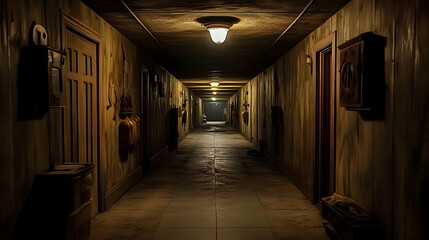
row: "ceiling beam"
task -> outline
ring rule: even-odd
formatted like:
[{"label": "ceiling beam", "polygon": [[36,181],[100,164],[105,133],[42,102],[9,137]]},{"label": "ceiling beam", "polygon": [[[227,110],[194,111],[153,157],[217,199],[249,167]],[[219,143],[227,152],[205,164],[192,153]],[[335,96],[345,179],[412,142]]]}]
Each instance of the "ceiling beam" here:
[{"label": "ceiling beam", "polygon": [[128,5],[122,0],[119,1],[122,3],[122,4],[128,11],[133,17],[144,29],[152,38],[159,46],[160,47],[162,48],[162,46],[158,39],[154,36],[151,32],[143,23],[136,15]]},{"label": "ceiling beam", "polygon": [[272,43],[267,52],[271,50],[271,49],[283,36],[294,24],[298,21],[311,5],[313,4],[314,0],[310,0],[310,1],[297,17],[295,19],[280,35],[276,40]]}]

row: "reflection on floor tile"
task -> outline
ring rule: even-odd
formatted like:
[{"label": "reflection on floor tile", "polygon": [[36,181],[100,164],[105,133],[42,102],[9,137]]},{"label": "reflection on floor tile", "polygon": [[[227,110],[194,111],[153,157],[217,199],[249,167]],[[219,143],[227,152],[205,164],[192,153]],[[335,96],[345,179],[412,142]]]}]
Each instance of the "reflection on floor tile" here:
[{"label": "reflection on floor tile", "polygon": [[138,183],[107,211],[99,214],[92,220],[91,239],[97,240],[101,239],[180,240],[213,240],[217,239],[229,240],[318,239],[328,239],[323,229],[322,220],[319,212],[293,184],[272,164],[262,157],[252,156],[247,153],[253,146],[239,134],[228,127],[217,125],[213,127],[208,126],[190,133],[179,145],[179,149],[172,152],[143,176],[142,180]]}]

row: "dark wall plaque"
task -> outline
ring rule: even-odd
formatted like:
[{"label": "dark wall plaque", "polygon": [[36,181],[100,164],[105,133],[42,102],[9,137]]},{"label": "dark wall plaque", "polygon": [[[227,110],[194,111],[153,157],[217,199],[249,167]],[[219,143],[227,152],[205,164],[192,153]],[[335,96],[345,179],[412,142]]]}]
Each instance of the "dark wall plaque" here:
[{"label": "dark wall plaque", "polygon": [[377,95],[381,95],[384,94],[378,91],[384,91],[378,87],[380,81],[383,81],[383,69],[384,59],[379,53],[383,51],[381,38],[375,35],[371,31],[360,35],[342,44],[338,47],[339,51],[340,65],[339,69],[340,73],[339,83],[340,99],[340,106],[344,107],[348,110],[371,110],[375,107]]}]

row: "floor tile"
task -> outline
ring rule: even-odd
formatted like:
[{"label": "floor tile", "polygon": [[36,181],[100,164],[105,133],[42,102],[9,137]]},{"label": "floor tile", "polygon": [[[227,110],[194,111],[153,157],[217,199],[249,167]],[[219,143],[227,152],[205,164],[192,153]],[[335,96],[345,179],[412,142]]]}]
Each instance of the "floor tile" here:
[{"label": "floor tile", "polygon": [[241,210],[233,209],[217,209],[217,227],[242,227],[246,228],[257,227],[255,228],[264,227],[270,227],[269,223],[263,211],[258,209],[244,209],[246,210],[240,209]]},{"label": "floor tile", "polygon": [[309,227],[288,227],[284,228],[272,228],[277,240],[316,240],[314,239],[321,240],[329,240],[329,238],[326,234],[323,227],[307,228]]},{"label": "floor tile", "polygon": [[218,240],[276,240],[276,239],[273,232],[271,228],[218,228]]},{"label": "floor tile", "polygon": [[192,132],[179,144],[179,148],[171,152],[143,175],[142,179],[108,210],[99,214],[92,220],[91,239],[96,240],[102,239],[177,240],[216,240],[231,240],[318,239],[327,239],[322,224],[323,220],[317,208],[309,202],[299,189],[270,162],[263,157],[252,154],[252,145],[240,134],[226,126],[218,125],[214,126],[204,125],[203,127]]},{"label": "floor tile", "polygon": [[168,211],[165,213],[159,226],[162,227],[216,227],[216,217],[214,209],[203,209],[191,210],[185,209],[187,210],[180,210]]},{"label": "floor tile", "polygon": [[155,240],[216,240],[216,228],[159,228],[156,233],[154,239]]},{"label": "floor tile", "polygon": [[122,198],[119,201],[111,207],[111,209],[160,209],[164,209],[168,207],[171,202],[173,198],[132,198],[127,196]]},{"label": "floor tile", "polygon": [[146,229],[138,228],[124,228],[111,227],[107,228],[92,228],[91,231],[91,240],[116,240],[120,239],[121,240],[152,240],[154,237],[155,233],[157,229],[155,228],[144,228]]}]

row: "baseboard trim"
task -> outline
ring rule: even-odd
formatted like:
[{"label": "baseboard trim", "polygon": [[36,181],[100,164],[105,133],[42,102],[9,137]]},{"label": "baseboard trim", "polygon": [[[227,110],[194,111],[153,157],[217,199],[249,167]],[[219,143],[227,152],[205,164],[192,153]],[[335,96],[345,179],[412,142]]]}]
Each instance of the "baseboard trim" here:
[{"label": "baseboard trim", "polygon": [[266,147],[264,148],[268,150],[266,150],[265,151],[265,155],[269,161],[277,165],[278,161],[278,156],[277,156],[270,151],[269,152],[268,147],[269,146],[264,146]]},{"label": "baseboard trim", "polygon": [[248,142],[253,143],[251,138],[244,134],[243,132],[239,131],[239,132]]},{"label": "baseboard trim", "polygon": [[188,131],[178,138],[178,142],[180,143],[192,130]]},{"label": "baseboard trim", "polygon": [[127,176],[120,182],[107,191],[104,196],[104,210],[107,210],[121,197],[137,182],[142,178],[142,166],[140,166],[135,169]]},{"label": "baseboard trim", "polygon": [[150,165],[152,166],[156,164],[159,160],[163,158],[168,154],[168,149],[169,151],[168,145],[165,146],[159,151],[150,157],[149,156]]},{"label": "baseboard trim", "polygon": [[295,184],[307,198],[310,202],[312,202],[313,196],[313,185],[312,183],[308,183],[304,178],[291,169],[283,166],[278,162],[280,161],[275,161],[274,163],[291,181],[291,182]]}]

